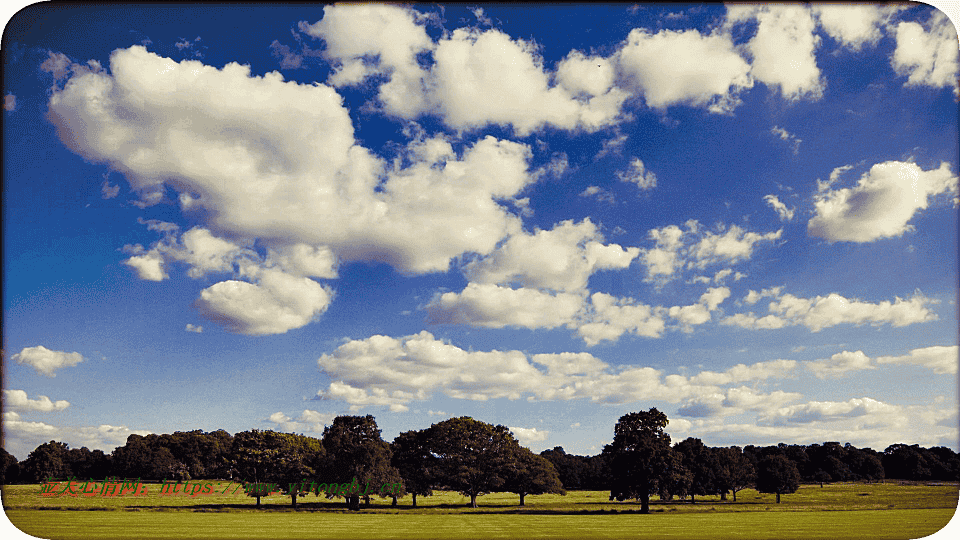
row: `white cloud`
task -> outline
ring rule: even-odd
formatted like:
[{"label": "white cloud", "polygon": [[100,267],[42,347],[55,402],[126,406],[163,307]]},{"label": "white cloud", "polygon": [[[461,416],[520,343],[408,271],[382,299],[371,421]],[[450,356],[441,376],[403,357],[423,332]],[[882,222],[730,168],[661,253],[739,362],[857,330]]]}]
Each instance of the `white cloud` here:
[{"label": "white cloud", "polygon": [[819,43],[819,38],[814,32],[816,24],[808,7],[801,5],[728,5],[727,27],[747,21],[755,20],[758,24],[756,33],[745,47],[751,57],[750,75],[765,85],[778,87],[787,100],[809,99],[818,100],[822,95],[825,85],[816,62],[814,52]]},{"label": "white cloud", "polygon": [[640,251],[637,247],[623,248],[616,244],[603,244],[603,237],[591,221],[587,219],[577,224],[572,221],[563,221],[550,230],[537,230],[533,235],[524,233],[511,236],[503,245],[485,258],[475,260],[465,266],[463,272],[470,282],[504,284],[517,283],[524,287],[552,289],[558,291],[578,291],[586,288],[590,275],[598,270],[627,268]]},{"label": "white cloud", "polygon": [[653,189],[657,184],[657,178],[654,173],[646,169],[644,164],[640,159],[635,157],[631,162],[628,170],[618,171],[616,174],[620,181],[635,184],[642,190],[646,190]]},{"label": "white cloud", "polygon": [[98,449],[110,454],[117,446],[123,445],[131,434],[145,436],[152,432],[144,430],[132,430],[125,426],[115,426],[107,424],[101,424],[94,426],[58,426],[40,422],[22,421],[18,413],[12,411],[3,413],[4,448],[24,460],[30,452],[42,443],[52,440],[65,442],[73,448],[87,447],[92,450]]},{"label": "white cloud", "polygon": [[[759,381],[787,376],[793,369],[796,362],[784,360],[757,363],[751,366],[737,365],[722,373],[705,372],[692,378],[675,375],[663,376],[659,370],[641,366],[612,367],[589,353],[565,353],[528,355],[520,351],[466,351],[425,332],[398,338],[379,335],[361,340],[351,340],[318,359],[318,365],[331,381],[327,388],[317,393],[323,399],[345,400],[353,411],[370,406],[387,406],[394,410],[405,410],[410,402],[430,399],[436,391],[453,398],[481,401],[497,398],[539,400],[589,399],[594,402],[619,404],[654,399],[675,403],[720,393],[722,407],[754,410],[770,404],[778,406],[796,399],[798,395],[778,391],[771,394],[760,394],[748,388],[723,389],[719,386],[745,381]],[[286,418],[278,413],[275,422]]]},{"label": "white cloud", "polygon": [[798,156],[800,144],[803,142],[797,136],[788,132],[785,129],[775,126],[771,130],[772,134],[779,137],[781,140],[786,141],[790,144],[793,154]]},{"label": "white cloud", "polygon": [[595,345],[602,341],[616,341],[622,335],[628,332],[644,337],[659,338],[665,328],[664,318],[667,314],[664,308],[651,306],[639,303],[632,299],[618,298],[605,293],[598,292],[591,295],[589,309],[577,329],[578,333],[588,346]]},{"label": "white cloud", "polygon": [[862,4],[812,4],[811,8],[825,32],[843,46],[858,52],[864,45],[875,45],[882,36],[881,27],[892,14],[903,8],[899,6]]},{"label": "white cloud", "polygon": [[190,323],[186,323],[185,331],[189,332],[198,333],[202,333],[203,331],[203,327],[199,325],[194,325]]},{"label": "white cloud", "polygon": [[782,286],[763,289],[761,292],[750,290],[743,300],[747,304],[753,305],[761,299],[765,297],[771,297],[778,298],[783,290]]},{"label": "white cloud", "polygon": [[764,198],[768,205],[776,211],[779,216],[781,221],[790,221],[794,218],[795,208],[789,208],[779,200],[777,196],[772,194],[768,194]]},{"label": "white cloud", "polygon": [[909,354],[901,356],[883,356],[875,358],[878,364],[912,364],[927,367],[937,374],[957,374],[959,358],[958,346],[932,346],[912,350]]},{"label": "white cloud", "polygon": [[5,407],[23,411],[31,411],[50,412],[63,410],[70,406],[70,402],[63,400],[59,400],[53,403],[48,396],[41,395],[36,399],[29,399],[25,391],[13,389],[9,390],[3,389]]},{"label": "white cloud", "polygon": [[249,335],[280,334],[306,325],[325,311],[334,296],[331,290],[308,278],[294,276],[276,269],[267,269],[259,273],[258,283],[230,280],[217,283],[203,290],[195,304],[201,315],[218,323],[231,332]]},{"label": "white cloud", "polygon": [[624,45],[618,53],[619,70],[631,88],[642,94],[647,105],[653,108],[663,110],[670,106],[682,104],[704,108],[714,113],[731,113],[740,103],[738,95],[741,90],[752,87],[748,64],[738,55],[728,34],[718,33],[703,36],[696,30],[677,31],[663,30],[655,34],[643,29],[638,28],[631,31]]},{"label": "white cloud", "polygon": [[907,300],[896,297],[894,302],[886,301],[874,303],[848,299],[836,293],[812,298],[802,298],[787,294],[778,297],[777,301],[769,303],[769,315],[759,318],[752,313],[733,315],[722,320],[721,324],[757,329],[773,329],[802,324],[814,332],[841,324],[851,324],[856,325],[869,324],[876,326],[887,324],[897,327],[936,320],[938,315],[928,309],[926,305],[939,303],[917,292]]},{"label": "white cloud", "polygon": [[814,373],[819,379],[834,378],[843,376],[848,372],[875,368],[869,358],[861,351],[852,352],[848,351],[843,351],[833,355],[828,359],[817,360],[805,363],[805,368]]},{"label": "white cloud", "polygon": [[490,328],[513,326],[533,329],[540,328],[552,328],[571,324],[584,305],[584,295],[577,293],[558,292],[554,294],[530,288],[515,289],[490,283],[469,283],[465,289],[459,293],[449,292],[436,295],[426,307],[429,322],[444,324],[462,324]]},{"label": "white cloud", "polygon": [[42,346],[37,346],[33,347],[25,347],[18,353],[14,354],[11,358],[19,364],[24,364],[32,366],[39,373],[51,377],[56,377],[55,371],[65,367],[71,367],[76,365],[84,360],[81,354],[76,352],[70,353],[58,351],[50,350]]},{"label": "white cloud", "polygon": [[683,332],[692,332],[692,326],[703,324],[707,322],[711,319],[711,312],[717,309],[720,303],[730,296],[730,291],[728,287],[709,288],[700,298],[697,304],[685,306],[674,306],[668,309],[669,316],[677,320],[680,324]]},{"label": "white cloud", "polygon": [[12,94],[4,94],[4,110],[9,112],[10,111],[14,111],[16,108],[16,96]]},{"label": "white cloud", "polygon": [[304,410],[296,420],[293,420],[288,416],[282,412],[273,413],[268,419],[271,422],[277,424],[281,431],[291,433],[323,433],[325,426],[332,424],[332,423],[337,414],[333,413],[321,413],[317,411],[309,410]]},{"label": "white cloud", "polygon": [[908,223],[917,211],[927,208],[930,197],[943,193],[957,194],[958,178],[951,172],[949,163],[942,162],[939,168],[925,171],[915,164],[909,162],[890,161],[875,165],[862,176],[854,188],[828,189],[846,168],[835,169],[829,183],[821,183],[819,191],[814,197],[816,215],[808,222],[808,235],[829,241],[868,242],[883,238],[900,236],[913,228]]},{"label": "white cloud", "polygon": [[[323,19],[312,25],[300,23],[301,30],[326,42],[325,57],[338,66],[328,82],[336,86],[355,85],[374,75],[384,75],[388,80],[379,87],[378,98],[386,114],[407,119],[434,114],[456,130],[469,130],[492,124],[511,126],[521,136],[548,124],[564,129],[582,128],[593,131],[617,121],[619,109],[627,94],[613,85],[613,68],[608,60],[573,51],[557,68],[557,86],[551,86],[551,74],[545,71],[535,45],[513,39],[496,29],[459,28],[447,33],[435,44],[427,34],[424,25],[429,17],[408,8],[374,5],[339,5],[325,7]],[[427,59],[418,62],[418,54]]]},{"label": "white cloud", "polygon": [[119,193],[120,189],[120,185],[112,185],[105,179],[101,186],[102,199],[111,199],[117,197]]},{"label": "white cloud", "polygon": [[609,204],[615,204],[616,200],[614,194],[609,190],[595,186],[588,186],[578,195],[582,197],[591,197],[596,196],[597,200]]},{"label": "white cloud", "polygon": [[688,266],[702,268],[708,265],[722,262],[730,264],[749,259],[756,244],[765,241],[773,241],[779,239],[783,230],[762,234],[746,231],[736,225],[732,225],[725,231],[721,228],[718,234],[706,231],[695,245],[691,249],[692,260],[688,262]]},{"label": "white cloud", "polygon": [[958,40],[956,30],[949,18],[942,11],[934,10],[924,26],[916,22],[901,22],[897,24],[895,33],[897,46],[891,58],[891,65],[898,75],[909,77],[904,86],[952,87],[956,96],[960,91],[958,84]]},{"label": "white cloud", "polygon": [[529,445],[533,443],[545,441],[549,435],[549,431],[541,431],[536,428],[508,427],[519,442],[525,445]]},{"label": "white cloud", "polygon": [[758,424],[785,425],[794,423],[831,422],[850,418],[867,417],[873,417],[879,419],[899,415],[902,409],[901,407],[884,403],[867,397],[862,398],[853,398],[845,402],[813,401],[798,405],[781,408],[760,417]]},{"label": "white cloud", "polygon": [[[51,95],[49,117],[65,145],[93,162],[104,162],[123,174],[146,205],[162,201],[165,185],[179,192],[184,211],[204,210],[204,228],[217,238],[259,239],[271,248],[300,244],[331,250],[338,260],[386,262],[403,272],[422,273],[447,270],[451,259],[466,252],[489,253],[505,235],[519,229],[518,219],[497,201],[510,198],[536,179],[528,172],[529,147],[487,136],[457,154],[443,138],[413,141],[391,166],[355,142],[352,121],[338,94],[329,86],[286,83],[278,72],[251,77],[249,67],[231,63],[219,69],[193,61],[175,63],[136,46],[111,54],[111,74],[89,71],[73,75],[62,90]],[[159,278],[155,263],[147,274]]]}]

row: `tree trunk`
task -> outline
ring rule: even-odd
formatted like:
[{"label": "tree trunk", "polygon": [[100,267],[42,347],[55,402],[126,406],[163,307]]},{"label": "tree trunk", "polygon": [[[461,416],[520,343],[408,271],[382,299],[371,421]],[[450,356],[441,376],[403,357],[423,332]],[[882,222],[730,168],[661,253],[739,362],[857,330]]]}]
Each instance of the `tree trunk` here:
[{"label": "tree trunk", "polygon": [[297,496],[298,494],[296,489],[295,489],[291,492],[292,500],[292,506],[293,508],[297,508]]},{"label": "tree trunk", "polygon": [[691,504],[695,504],[695,494],[693,493],[690,494]]},{"label": "tree trunk", "polygon": [[519,506],[524,506],[524,499],[525,495],[524,493],[520,493],[520,502]]},{"label": "tree trunk", "polygon": [[780,492],[777,492],[776,495],[776,501],[779,505],[780,501],[781,503],[780,498]]},{"label": "tree trunk", "polygon": [[477,508],[476,499],[476,494],[471,494],[471,508]]},{"label": "tree trunk", "polygon": [[397,506],[398,503],[396,494],[393,496],[392,497],[392,501],[391,506]]},{"label": "tree trunk", "polygon": [[412,506],[415,507],[417,506],[417,500],[416,502],[417,496],[416,492],[415,494],[414,492],[412,495]]},{"label": "tree trunk", "polygon": [[733,498],[733,502],[735,502],[737,501],[737,497],[736,495],[737,491],[736,490],[732,490]]},{"label": "tree trunk", "polygon": [[260,496],[256,496],[256,507],[258,507],[258,509],[261,505],[261,498]]},{"label": "tree trunk", "polygon": [[640,514],[650,514],[649,507],[649,494],[645,492],[640,495],[641,507]]},{"label": "tree trunk", "polygon": [[727,491],[722,491],[720,495],[721,497],[721,501],[726,501],[727,499]]},{"label": "tree trunk", "polygon": [[364,495],[364,502],[365,506],[369,506],[370,504],[370,499],[369,495]]}]

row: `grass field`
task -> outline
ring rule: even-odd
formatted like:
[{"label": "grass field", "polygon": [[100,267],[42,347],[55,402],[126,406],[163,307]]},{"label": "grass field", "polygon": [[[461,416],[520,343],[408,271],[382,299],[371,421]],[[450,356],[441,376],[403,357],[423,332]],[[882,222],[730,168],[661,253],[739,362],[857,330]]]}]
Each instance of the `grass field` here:
[{"label": "grass field", "polygon": [[257,510],[254,499],[241,494],[220,494],[201,497],[159,496],[159,485],[149,485],[149,495],[137,497],[40,497],[40,486],[4,486],[3,505],[8,518],[27,534],[48,539],[171,538],[457,538],[833,538],[909,539],[930,535],[946,525],[957,509],[958,485],[906,485],[890,482],[878,484],[803,485],[797,493],[783,496],[781,505],[775,503],[775,496],[745,490],[738,493],[738,501],[720,501],[718,497],[705,497],[690,505],[689,501],[651,501],[651,515],[638,515],[639,505],[633,501],[610,502],[606,492],[577,491],[562,495],[527,496],[525,507],[518,507],[518,496],[507,493],[495,493],[478,498],[479,509],[465,508],[470,499],[455,493],[442,492],[432,497],[419,497],[417,508],[412,508],[408,496],[395,507],[387,500],[372,499],[374,504],[355,513],[345,509],[342,502],[330,501],[311,495],[299,499],[299,509],[291,509],[289,496],[263,497],[263,507]]}]

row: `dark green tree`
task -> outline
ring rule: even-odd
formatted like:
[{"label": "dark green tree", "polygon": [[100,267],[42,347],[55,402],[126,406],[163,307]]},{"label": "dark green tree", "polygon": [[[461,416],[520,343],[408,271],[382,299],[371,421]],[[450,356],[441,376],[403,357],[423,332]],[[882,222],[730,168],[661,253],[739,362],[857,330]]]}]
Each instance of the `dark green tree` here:
[{"label": "dark green tree", "polygon": [[663,431],[668,422],[666,415],[652,407],[649,411],[632,413],[622,416],[616,424],[613,443],[605,446],[603,452],[608,458],[612,476],[611,497],[621,501],[630,498],[640,499],[641,503],[641,513],[649,513],[649,495],[658,491],[658,481],[671,452],[671,437]]},{"label": "dark green tree", "polygon": [[19,481],[20,469],[18,460],[4,449],[0,447],[0,485],[14,484]]},{"label": "dark green tree", "polygon": [[477,508],[477,496],[502,488],[510,472],[518,444],[506,426],[492,425],[466,417],[449,419],[433,425],[426,431],[431,453],[436,459],[436,485],[457,491],[471,498],[470,507]]},{"label": "dark green tree", "polygon": [[700,439],[690,437],[676,444],[673,448],[676,453],[680,455],[683,466],[692,475],[688,492],[692,503],[695,503],[695,496],[702,496],[716,494],[720,492],[719,482],[717,477],[720,470],[720,465],[712,449],[705,446]]},{"label": "dark green tree", "polygon": [[781,499],[781,494],[795,493],[800,484],[800,475],[794,462],[781,455],[771,455],[760,460],[757,466],[757,475],[756,486],[758,491],[762,493],[775,493],[777,504]]},{"label": "dark green tree", "polygon": [[277,483],[278,467],[281,462],[281,446],[276,432],[270,431],[251,430],[238,433],[233,437],[233,444],[231,452],[231,463],[242,481],[250,487],[246,491],[249,496],[255,497],[257,507],[261,507],[261,498],[271,491],[267,485]]},{"label": "dark green tree", "polygon": [[325,451],[320,440],[315,438],[296,434],[278,433],[273,438],[278,446],[278,461],[273,471],[271,481],[277,484],[282,491],[291,496],[291,506],[297,508],[297,497],[308,492],[311,488],[309,480],[317,477],[322,472],[322,466],[325,456]]},{"label": "dark green tree", "polygon": [[728,490],[733,493],[733,501],[736,502],[736,496],[737,492],[755,484],[756,475],[754,467],[748,456],[737,446],[714,449],[718,459],[720,467],[718,478],[722,494]]},{"label": "dark green tree", "polygon": [[412,506],[417,507],[417,495],[432,496],[434,470],[436,466],[436,460],[430,452],[426,431],[422,430],[402,432],[396,437],[391,445],[392,455],[391,463],[398,470],[406,492],[412,494]]},{"label": "dark green tree", "polygon": [[507,477],[504,490],[520,495],[520,506],[524,506],[525,495],[536,495],[550,493],[565,495],[566,493],[555,469],[550,461],[524,447],[519,447],[513,460],[511,469]]},{"label": "dark green tree", "polygon": [[65,442],[50,441],[40,445],[30,453],[24,462],[20,463],[20,477],[28,483],[41,483],[50,478],[65,480],[74,474],[69,467],[68,446]]},{"label": "dark green tree", "polygon": [[[383,484],[400,482],[400,475],[391,464],[392,455],[389,443],[383,441],[375,419],[372,415],[365,416],[337,416],[330,425],[325,428],[322,441],[327,457],[325,464],[325,480],[341,483],[352,482],[355,478],[361,487],[361,491],[378,490]],[[353,510],[359,509],[359,503],[362,493],[347,494],[347,505]]]}]

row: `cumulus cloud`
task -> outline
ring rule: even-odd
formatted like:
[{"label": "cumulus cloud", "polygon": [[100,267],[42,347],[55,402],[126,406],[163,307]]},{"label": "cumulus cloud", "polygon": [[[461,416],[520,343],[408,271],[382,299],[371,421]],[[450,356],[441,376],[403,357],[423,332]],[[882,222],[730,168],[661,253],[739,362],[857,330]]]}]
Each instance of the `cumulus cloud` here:
[{"label": "cumulus cloud", "polygon": [[952,87],[956,96],[960,91],[958,84],[958,40],[956,30],[949,18],[941,11],[933,10],[928,21],[922,25],[916,22],[901,22],[896,25],[895,34],[897,46],[891,58],[891,65],[898,75],[908,77],[905,86],[927,86],[935,88]]},{"label": "cumulus cloud", "polygon": [[84,360],[81,354],[77,352],[70,353],[58,351],[50,350],[42,346],[28,347],[23,349],[18,353],[12,355],[11,359],[15,360],[18,364],[24,364],[32,366],[39,373],[51,377],[56,377],[56,370],[66,367],[71,367],[76,365]]},{"label": "cumulus cloud", "polygon": [[625,170],[616,172],[619,181],[636,184],[642,190],[646,190],[653,189],[657,184],[657,178],[655,174],[647,169],[641,160],[635,157],[631,162],[629,168]]},{"label": "cumulus cloud", "polygon": [[800,399],[802,394],[794,393],[789,393],[778,390],[771,393],[761,393],[744,386],[722,391],[702,394],[685,401],[678,409],[678,414],[688,418],[700,418],[724,416],[743,413],[747,411],[762,411],[781,407],[785,404]]},{"label": "cumulus cloud", "polygon": [[640,258],[647,268],[647,281],[665,282],[676,277],[685,269],[701,269],[714,264],[732,264],[750,259],[755,246],[761,242],[771,242],[781,238],[782,230],[761,234],[747,231],[735,224],[727,227],[722,224],[718,225],[717,232],[702,229],[697,220],[690,220],[684,224],[685,230],[675,225],[649,230],[648,237],[655,242],[654,247],[642,250]]},{"label": "cumulus cloud", "polygon": [[659,338],[665,329],[666,310],[659,306],[653,307],[628,298],[618,298],[605,293],[598,292],[591,295],[589,308],[582,322],[577,328],[578,333],[588,346],[596,345],[602,341],[615,341],[626,332],[645,337]]},{"label": "cumulus cloud", "polygon": [[814,53],[820,38],[814,33],[815,22],[809,8],[802,5],[743,5],[727,5],[727,28],[749,21],[757,22],[757,32],[744,47],[751,57],[750,75],[758,81],[779,89],[786,100],[810,99],[816,100],[821,97],[825,86]]},{"label": "cumulus cloud", "polygon": [[326,310],[333,297],[332,290],[308,278],[296,276],[274,269],[260,271],[256,284],[244,281],[230,280],[217,283],[201,291],[200,296],[195,302],[195,306],[203,316],[218,323],[231,332],[249,335],[263,335],[283,333],[304,326],[315,319]]},{"label": "cumulus cloud", "polygon": [[281,431],[291,433],[323,433],[325,427],[333,422],[336,415],[335,413],[321,413],[317,411],[309,410],[304,410],[295,421],[282,412],[276,412],[269,416],[267,420],[276,424]]},{"label": "cumulus cloud", "polygon": [[958,346],[933,346],[911,350],[909,354],[900,356],[883,356],[875,358],[878,364],[906,364],[919,365],[930,369],[937,374],[956,374],[960,360],[960,353],[958,353]]},{"label": "cumulus cloud", "polygon": [[861,351],[852,352],[848,351],[843,351],[833,355],[828,359],[819,360],[807,362],[805,366],[808,370],[814,373],[819,379],[833,378],[842,376],[849,372],[874,368],[869,358]]},{"label": "cumulus cloud", "polygon": [[70,402],[63,400],[59,400],[55,402],[51,401],[49,397],[42,395],[38,396],[37,399],[29,399],[26,391],[13,389],[9,390],[3,390],[5,404],[7,408],[22,411],[31,411],[50,412],[63,410],[70,406]]},{"label": "cumulus cloud", "polygon": [[912,229],[909,222],[917,211],[926,209],[930,202],[930,198],[942,193],[957,194],[958,178],[951,172],[949,163],[942,162],[937,169],[923,170],[912,162],[889,161],[875,165],[861,177],[856,186],[850,188],[828,189],[848,167],[835,169],[829,182],[819,184],[818,192],[814,197],[816,215],[808,222],[808,234],[831,242],[870,242],[882,238],[897,237]]},{"label": "cumulus cloud", "polygon": [[596,197],[597,200],[609,204],[615,204],[616,200],[614,194],[609,190],[596,186],[588,186],[578,195],[581,197]]},{"label": "cumulus cloud", "polygon": [[768,205],[776,211],[779,216],[781,221],[790,221],[794,218],[795,208],[789,208],[779,200],[777,196],[772,194],[768,194],[764,198]]},{"label": "cumulus cloud", "polygon": [[529,445],[533,443],[545,441],[549,435],[549,431],[543,430],[539,430],[535,428],[509,427],[510,430],[519,442],[525,445]]},{"label": "cumulus cloud", "polygon": [[775,329],[787,326],[802,325],[814,332],[841,324],[866,325],[878,326],[887,323],[897,328],[938,319],[937,314],[928,309],[927,305],[939,302],[924,296],[918,291],[910,298],[906,300],[896,297],[893,302],[885,301],[874,303],[848,299],[836,293],[810,298],[801,298],[788,294],[778,295],[777,300],[769,303],[768,307],[770,314],[759,318],[753,312],[736,314],[722,320],[721,324],[737,326],[754,329]]},{"label": "cumulus cloud", "polygon": [[813,4],[810,9],[815,14],[820,25],[827,34],[842,46],[858,51],[865,45],[875,45],[882,36],[881,28],[892,15],[903,8],[899,6],[864,4]]},{"label": "cumulus cloud", "polygon": [[627,268],[640,251],[637,247],[623,248],[616,244],[603,244],[603,238],[597,228],[588,218],[578,224],[570,220],[559,223],[550,230],[538,230],[533,234],[524,233],[511,236],[504,244],[486,257],[467,264],[463,270],[465,276],[474,283],[516,284],[531,288],[544,288],[559,291],[576,291],[585,289],[591,274],[599,270]]},{"label": "cumulus cloud", "polygon": [[429,322],[444,324],[462,324],[490,328],[501,328],[507,326],[530,328],[553,328],[572,323],[584,303],[584,294],[562,292],[552,293],[529,288],[514,289],[490,283],[469,283],[465,289],[459,293],[449,292],[436,295],[426,307]]},{"label": "cumulus cloud", "polygon": [[39,422],[23,421],[16,411],[3,412],[4,448],[23,459],[34,449],[42,443],[52,440],[66,442],[73,448],[87,447],[92,450],[97,449],[109,453],[117,447],[123,445],[131,434],[145,436],[152,432],[144,430],[133,430],[125,426],[116,426],[108,424],[101,424],[94,426],[60,426]]},{"label": "cumulus cloud", "polygon": [[312,25],[301,22],[300,30],[326,42],[325,57],[337,66],[329,81],[335,86],[355,85],[375,75],[387,79],[379,88],[378,100],[387,114],[412,120],[422,115],[435,115],[457,130],[477,129],[490,124],[510,126],[522,136],[547,124],[564,129],[582,128],[593,131],[617,121],[621,104],[628,94],[613,85],[613,68],[608,60],[572,52],[558,67],[555,77],[558,84],[551,84],[551,73],[545,70],[535,45],[511,38],[497,29],[459,28],[447,33],[435,43],[427,34],[424,26],[430,17],[409,8],[375,5],[339,5],[325,7],[323,19]]},{"label": "cumulus cloud", "polygon": [[[528,355],[520,351],[467,351],[424,332],[399,338],[378,335],[362,340],[351,340],[318,359],[318,365],[331,381],[327,388],[317,392],[320,398],[345,400],[354,411],[369,406],[382,406],[397,410],[407,410],[409,402],[430,399],[436,391],[453,398],[481,401],[497,398],[539,400],[589,399],[594,402],[622,404],[647,399],[677,402],[722,392],[725,407],[755,408],[764,403],[782,404],[797,397],[792,394],[777,393],[767,396],[742,387],[728,393],[718,386],[745,381],[756,381],[785,376],[793,367],[792,362],[781,360],[749,366],[738,365],[723,373],[706,373],[690,378],[678,375],[663,375],[659,370],[641,366],[612,367],[589,353],[560,353]],[[276,420],[286,418],[278,413]]]},{"label": "cumulus cloud", "polygon": [[718,287],[716,288],[709,288],[700,298],[697,304],[685,306],[673,306],[668,311],[669,316],[677,320],[681,324],[681,329],[685,332],[692,332],[692,326],[703,324],[707,322],[711,319],[711,312],[716,310],[723,301],[730,296],[730,290],[726,287]]},{"label": "cumulus cloud", "polygon": [[815,401],[781,408],[760,417],[758,424],[781,425],[796,423],[829,422],[851,418],[873,417],[879,419],[901,413],[901,407],[884,403],[867,397],[851,399],[845,402]]},{"label": "cumulus cloud", "polygon": [[731,113],[740,103],[738,93],[753,86],[753,82],[749,74],[750,67],[737,53],[728,34],[717,32],[706,36],[695,30],[678,31],[664,30],[654,34],[644,28],[631,30],[624,45],[618,52],[619,69],[630,88],[642,95],[647,105],[664,111],[669,106],[681,104],[704,108],[714,113]]}]

